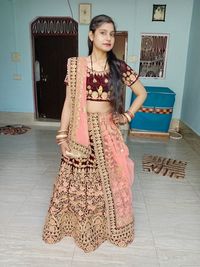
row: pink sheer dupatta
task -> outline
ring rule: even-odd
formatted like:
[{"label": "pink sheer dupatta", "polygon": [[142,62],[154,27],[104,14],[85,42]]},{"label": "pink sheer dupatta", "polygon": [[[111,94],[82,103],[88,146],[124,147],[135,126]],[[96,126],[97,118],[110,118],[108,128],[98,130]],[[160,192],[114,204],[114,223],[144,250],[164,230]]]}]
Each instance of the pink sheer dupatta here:
[{"label": "pink sheer dupatta", "polygon": [[71,94],[72,106],[70,123],[69,130],[69,137],[70,147],[75,157],[87,157],[90,151],[89,148],[89,139],[88,126],[86,106],[86,83],[87,61],[87,57],[81,57],[75,58],[68,58],[68,89],[70,90]]}]

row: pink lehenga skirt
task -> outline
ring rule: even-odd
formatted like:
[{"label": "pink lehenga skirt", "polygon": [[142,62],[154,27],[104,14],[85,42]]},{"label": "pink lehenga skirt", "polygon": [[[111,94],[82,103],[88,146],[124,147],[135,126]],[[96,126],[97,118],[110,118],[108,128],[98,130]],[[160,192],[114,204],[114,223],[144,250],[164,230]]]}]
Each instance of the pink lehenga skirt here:
[{"label": "pink lehenga skirt", "polygon": [[53,192],[43,231],[43,240],[48,243],[56,243],[66,236],[70,236],[74,238],[76,244],[86,252],[93,251],[102,243],[107,240],[118,246],[126,246],[133,241],[134,235],[134,225],[132,201],[132,193],[131,189],[134,175],[134,167],[133,162],[129,157],[128,149],[124,142],[120,131],[113,122],[111,113],[88,113],[88,119],[91,153],[87,159],[77,158],[62,158],[59,173],[55,181]]}]

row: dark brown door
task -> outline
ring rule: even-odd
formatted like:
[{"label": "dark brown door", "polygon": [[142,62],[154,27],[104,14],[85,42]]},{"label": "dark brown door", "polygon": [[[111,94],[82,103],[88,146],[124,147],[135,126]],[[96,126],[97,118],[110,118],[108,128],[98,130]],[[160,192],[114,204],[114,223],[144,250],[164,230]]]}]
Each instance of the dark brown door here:
[{"label": "dark brown door", "polygon": [[119,60],[120,59],[126,61],[127,48],[128,36],[128,32],[124,31],[119,31],[117,32],[116,33],[115,40],[115,44],[113,50],[113,51]]},{"label": "dark brown door", "polygon": [[38,118],[54,119],[60,119],[61,115],[62,107],[64,102],[66,91],[65,87],[64,80],[66,73],[66,66],[68,57],[77,56],[77,36],[68,36],[35,36],[34,40],[35,40],[34,46],[35,48],[35,69],[35,73],[37,106],[37,112]]}]

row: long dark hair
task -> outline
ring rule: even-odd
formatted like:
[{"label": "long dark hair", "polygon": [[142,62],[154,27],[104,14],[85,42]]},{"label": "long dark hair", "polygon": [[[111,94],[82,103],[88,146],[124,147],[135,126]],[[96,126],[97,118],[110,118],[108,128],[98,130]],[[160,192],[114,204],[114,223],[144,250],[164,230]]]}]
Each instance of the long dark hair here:
[{"label": "long dark hair", "polygon": [[[120,60],[118,60],[116,56],[111,49],[107,54],[107,58],[110,70],[110,83],[109,85],[111,89],[111,93],[110,98],[114,111],[121,113],[125,112],[124,111],[123,102],[123,95],[124,97],[123,90],[123,85],[121,77],[120,66]],[[89,30],[90,31],[95,32],[95,30],[105,23],[112,23],[114,28],[114,31],[116,31],[116,27],[114,22],[111,17],[110,17],[106,15],[98,15],[93,18],[90,23]],[[88,54],[91,55],[93,48],[93,43],[88,36],[88,48],[89,50]]]}]

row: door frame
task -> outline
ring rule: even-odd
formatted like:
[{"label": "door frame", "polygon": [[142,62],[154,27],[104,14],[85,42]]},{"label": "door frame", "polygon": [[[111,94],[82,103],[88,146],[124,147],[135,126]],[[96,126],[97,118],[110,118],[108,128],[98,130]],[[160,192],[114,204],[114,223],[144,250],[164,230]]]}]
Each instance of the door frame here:
[{"label": "door frame", "polygon": [[[32,78],[33,84],[34,106],[34,119],[39,120],[38,104],[37,93],[37,89],[35,75],[35,58],[36,60],[35,51],[35,37],[40,36],[75,36],[77,39],[77,45],[78,43],[78,22],[73,19],[74,18],[68,17],[56,17],[52,16],[54,17],[38,17],[33,20],[30,25],[31,40],[32,56]],[[76,48],[77,50],[77,55],[78,53],[78,44]]]}]

